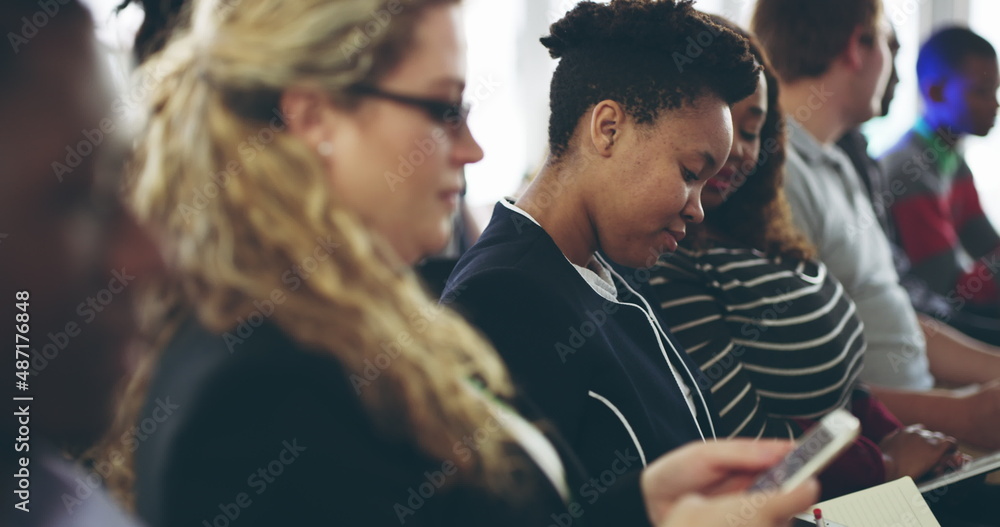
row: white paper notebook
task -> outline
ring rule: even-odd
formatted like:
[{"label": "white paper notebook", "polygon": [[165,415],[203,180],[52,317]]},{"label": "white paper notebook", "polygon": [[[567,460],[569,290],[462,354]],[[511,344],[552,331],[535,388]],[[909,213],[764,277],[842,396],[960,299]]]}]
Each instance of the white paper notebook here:
[{"label": "white paper notebook", "polygon": [[[817,504],[812,508],[821,508],[824,518],[847,527],[941,527],[912,479],[907,476],[894,481]],[[803,520],[812,517],[802,516]]]}]

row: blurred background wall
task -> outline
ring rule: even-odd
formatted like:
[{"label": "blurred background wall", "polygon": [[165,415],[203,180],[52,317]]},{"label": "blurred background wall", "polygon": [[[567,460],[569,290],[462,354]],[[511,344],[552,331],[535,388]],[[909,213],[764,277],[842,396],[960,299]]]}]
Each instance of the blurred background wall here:
[{"label": "blurred background wall", "polygon": [[[474,104],[469,125],[486,152],[485,160],[467,168],[468,190],[467,199],[476,217],[484,224],[495,201],[514,192],[525,178],[539,166],[545,154],[549,80],[555,65],[537,39],[547,33],[548,26],[576,4],[578,0],[465,0],[465,15],[469,54],[467,99]],[[871,141],[870,151],[877,156],[894,143],[913,123],[919,111],[915,72],[918,45],[938,26],[953,23],[966,25],[1000,47],[1000,0],[884,0],[886,13],[896,29],[901,46],[897,61],[900,80],[889,115],[866,123],[865,129]],[[112,70],[124,89],[132,38],[142,19],[141,10],[131,5],[116,16],[113,12],[119,0],[84,0],[94,11],[101,41],[107,48]],[[971,137],[966,140],[966,155],[977,182],[986,212],[995,225],[1000,225],[1000,177],[996,174],[998,163],[992,156],[1000,151],[1000,131],[983,138]],[[697,0],[695,5],[704,11],[723,15],[744,25],[748,24],[755,0]]]}]

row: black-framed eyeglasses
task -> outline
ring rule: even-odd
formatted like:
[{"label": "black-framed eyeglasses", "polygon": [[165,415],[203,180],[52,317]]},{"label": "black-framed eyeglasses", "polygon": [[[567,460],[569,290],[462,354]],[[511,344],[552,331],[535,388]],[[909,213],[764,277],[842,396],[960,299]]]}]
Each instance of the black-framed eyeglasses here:
[{"label": "black-framed eyeglasses", "polygon": [[457,129],[466,123],[470,109],[467,103],[454,103],[437,99],[425,98],[406,95],[385,91],[373,85],[357,84],[348,88],[347,92],[355,95],[375,97],[399,103],[423,110],[431,119],[441,124]]}]

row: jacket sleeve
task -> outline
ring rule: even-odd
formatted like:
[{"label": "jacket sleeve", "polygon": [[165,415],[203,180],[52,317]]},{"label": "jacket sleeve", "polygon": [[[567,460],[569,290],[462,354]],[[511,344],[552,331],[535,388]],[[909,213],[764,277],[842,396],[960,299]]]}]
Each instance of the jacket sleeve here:
[{"label": "jacket sleeve", "polygon": [[862,422],[862,435],[879,444],[886,436],[903,427],[902,423],[884,405],[880,400],[865,389],[860,387],[855,389],[852,395],[851,411]]}]

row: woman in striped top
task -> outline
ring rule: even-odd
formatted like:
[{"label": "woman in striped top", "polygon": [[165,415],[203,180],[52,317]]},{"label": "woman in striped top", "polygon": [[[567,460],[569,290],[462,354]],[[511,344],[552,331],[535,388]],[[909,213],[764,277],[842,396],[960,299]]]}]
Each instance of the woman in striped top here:
[{"label": "woman in striped top", "polygon": [[[848,408],[862,420],[862,434],[847,454],[820,478],[827,498],[907,475],[917,478],[955,461],[955,440],[918,428],[902,429],[898,420],[857,384],[865,347],[861,322],[841,285],[815,257],[814,250],[793,226],[783,192],[784,136],[776,82],[756,40],[748,35],[753,53],[765,67],[756,93],[732,107],[734,140],[728,161],[716,177],[707,184],[701,198],[707,215],[703,224],[689,226],[689,236],[675,254],[664,256],[653,269],[651,284],[672,331],[705,374],[720,412],[719,435],[754,437],[796,437],[835,408]],[[724,20],[717,21],[747,35]]]}]

